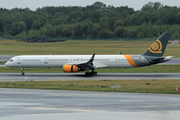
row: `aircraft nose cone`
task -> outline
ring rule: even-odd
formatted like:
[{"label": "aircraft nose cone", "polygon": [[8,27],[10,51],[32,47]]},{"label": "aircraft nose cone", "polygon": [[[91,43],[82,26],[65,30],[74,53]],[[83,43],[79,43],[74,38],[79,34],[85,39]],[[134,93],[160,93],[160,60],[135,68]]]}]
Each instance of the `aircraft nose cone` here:
[{"label": "aircraft nose cone", "polygon": [[8,66],[8,62],[7,63],[6,61],[5,66]]}]

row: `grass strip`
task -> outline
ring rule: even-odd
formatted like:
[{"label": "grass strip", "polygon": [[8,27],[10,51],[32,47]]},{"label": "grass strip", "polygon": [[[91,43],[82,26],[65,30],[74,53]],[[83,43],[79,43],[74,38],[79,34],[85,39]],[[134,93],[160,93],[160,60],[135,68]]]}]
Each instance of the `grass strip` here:
[{"label": "grass strip", "polygon": [[[33,89],[42,89],[61,90],[68,90],[87,91],[96,91],[115,92],[125,92],[144,93],[157,93],[180,94],[180,92],[178,92],[176,91],[176,87],[180,87],[180,80],[81,80],[77,81],[79,80],[75,81],[16,81],[4,82],[0,82],[0,87],[3,88],[14,88]],[[121,85],[121,88],[110,88],[110,85]]]},{"label": "grass strip", "polygon": [[[91,55],[96,52],[96,55],[104,54],[118,54],[122,49],[124,55],[129,54],[140,54],[144,53],[155,40],[155,39],[152,41],[140,41],[142,40],[136,41],[110,41],[112,40],[107,41],[89,40],[85,41],[81,40],[68,40],[64,42],[60,42],[50,43],[52,42],[46,43],[30,43],[21,41],[13,40],[0,40],[0,49],[1,55],[50,55],[48,54],[56,55],[76,55],[80,54],[83,55],[87,55],[87,54]],[[168,44],[165,52],[164,56],[174,56],[174,58],[179,58],[180,56],[179,52],[176,51],[180,51],[180,44],[173,44],[175,45]]]}]

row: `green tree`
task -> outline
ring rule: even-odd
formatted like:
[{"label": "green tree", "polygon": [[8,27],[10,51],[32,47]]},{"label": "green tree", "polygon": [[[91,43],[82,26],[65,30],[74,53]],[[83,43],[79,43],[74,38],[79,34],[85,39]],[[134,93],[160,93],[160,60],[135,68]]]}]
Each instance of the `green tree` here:
[{"label": "green tree", "polygon": [[83,25],[81,23],[77,23],[77,25],[76,23],[72,29],[72,35],[75,37],[82,37],[84,32],[83,29]]},{"label": "green tree", "polygon": [[179,38],[180,36],[179,32],[175,32],[175,34],[174,32],[172,37],[175,38]]},{"label": "green tree", "polygon": [[129,20],[130,14],[125,10],[123,10],[120,14],[121,18],[124,19],[128,18]]},{"label": "green tree", "polygon": [[113,37],[113,32],[112,32],[107,29],[103,29],[103,30],[99,32],[99,37],[106,38]]},{"label": "green tree", "polygon": [[[29,35],[34,36],[57,37],[83,37],[81,36],[90,37],[99,37],[97,36],[106,37],[112,36],[135,37],[156,37],[166,31],[172,32],[175,36],[179,36],[176,32],[180,32],[180,8],[173,6],[165,6],[158,2],[150,2],[144,5],[141,10],[134,11],[134,9],[127,6],[116,7],[109,5],[107,8],[107,5],[101,2],[96,2],[93,4],[85,7],[77,6],[67,6],[69,7],[61,6],[55,7],[53,6],[49,7],[37,8],[34,12],[28,8],[23,9],[19,8],[8,9],[0,8],[0,36],[27,36]],[[38,32],[37,35],[33,32]],[[123,35],[119,34],[123,32]]]},{"label": "green tree", "polygon": [[36,20],[34,20],[32,24],[32,29],[36,30],[37,28],[37,30],[41,28],[42,26],[40,21]]},{"label": "green tree", "polygon": [[124,26],[124,24],[125,24],[123,20],[119,19],[120,20],[116,20],[114,26],[115,27]]},{"label": "green tree", "polygon": [[106,8],[106,4],[105,4],[101,2],[95,2],[92,6],[91,4],[92,7],[100,9],[101,8]]},{"label": "green tree", "polygon": [[19,22],[15,22],[11,24],[11,33],[12,35],[16,35],[22,32],[23,31],[25,31],[27,27],[26,26],[25,22],[23,21],[17,21]]},{"label": "green tree", "polygon": [[114,31],[114,35],[118,37],[123,37],[124,28],[121,26],[117,26],[119,27],[116,27]]},{"label": "green tree", "polygon": [[40,29],[40,34],[44,37],[55,37],[56,36],[55,33],[55,29],[51,24],[47,24]]},{"label": "green tree", "polygon": [[144,36],[143,32],[139,31],[137,34],[137,37],[140,38],[144,38]]},{"label": "green tree", "polygon": [[4,28],[4,23],[5,23],[3,19],[1,17],[0,19],[0,35],[3,34],[4,31],[3,26]]},{"label": "green tree", "polygon": [[41,35],[39,30],[29,30],[28,35],[28,37],[42,37],[42,35]]},{"label": "green tree", "polygon": [[72,35],[72,25],[59,25],[54,27],[56,28],[55,31],[55,36],[58,37],[71,37]]},{"label": "green tree", "polygon": [[98,23],[94,23],[93,26],[92,31],[91,29],[91,34],[93,37],[97,37],[100,30],[100,25]]},{"label": "green tree", "polygon": [[134,38],[132,37],[136,37],[136,31],[132,29],[128,29],[126,35],[127,33],[127,37]]}]

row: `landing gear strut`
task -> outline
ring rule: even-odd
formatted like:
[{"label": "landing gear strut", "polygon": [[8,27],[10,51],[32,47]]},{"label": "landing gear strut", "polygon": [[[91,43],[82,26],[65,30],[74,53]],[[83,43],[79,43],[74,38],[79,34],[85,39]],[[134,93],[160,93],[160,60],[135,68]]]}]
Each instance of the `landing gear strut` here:
[{"label": "landing gear strut", "polygon": [[21,70],[21,75],[24,76],[25,74],[23,71],[24,68],[20,68]]},{"label": "landing gear strut", "polygon": [[[91,58],[87,63],[86,65],[87,65],[85,68],[86,71],[85,76],[93,76],[97,75],[97,72],[94,71],[95,66],[93,64],[94,59],[95,55],[95,53],[94,53]],[[90,68],[92,72],[89,72]]]},{"label": "landing gear strut", "polygon": [[94,71],[94,69],[92,69],[92,72],[87,72],[86,71],[85,76],[94,76],[98,74],[96,73],[98,72]]}]

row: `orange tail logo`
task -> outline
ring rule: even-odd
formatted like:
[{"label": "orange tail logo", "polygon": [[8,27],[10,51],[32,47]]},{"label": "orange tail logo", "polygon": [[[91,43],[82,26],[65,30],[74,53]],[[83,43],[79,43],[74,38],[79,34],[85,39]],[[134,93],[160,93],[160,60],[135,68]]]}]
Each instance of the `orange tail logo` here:
[{"label": "orange tail logo", "polygon": [[162,44],[161,41],[157,40],[156,41],[149,49],[150,52],[155,53],[162,53],[162,50],[161,52],[162,48]]}]

